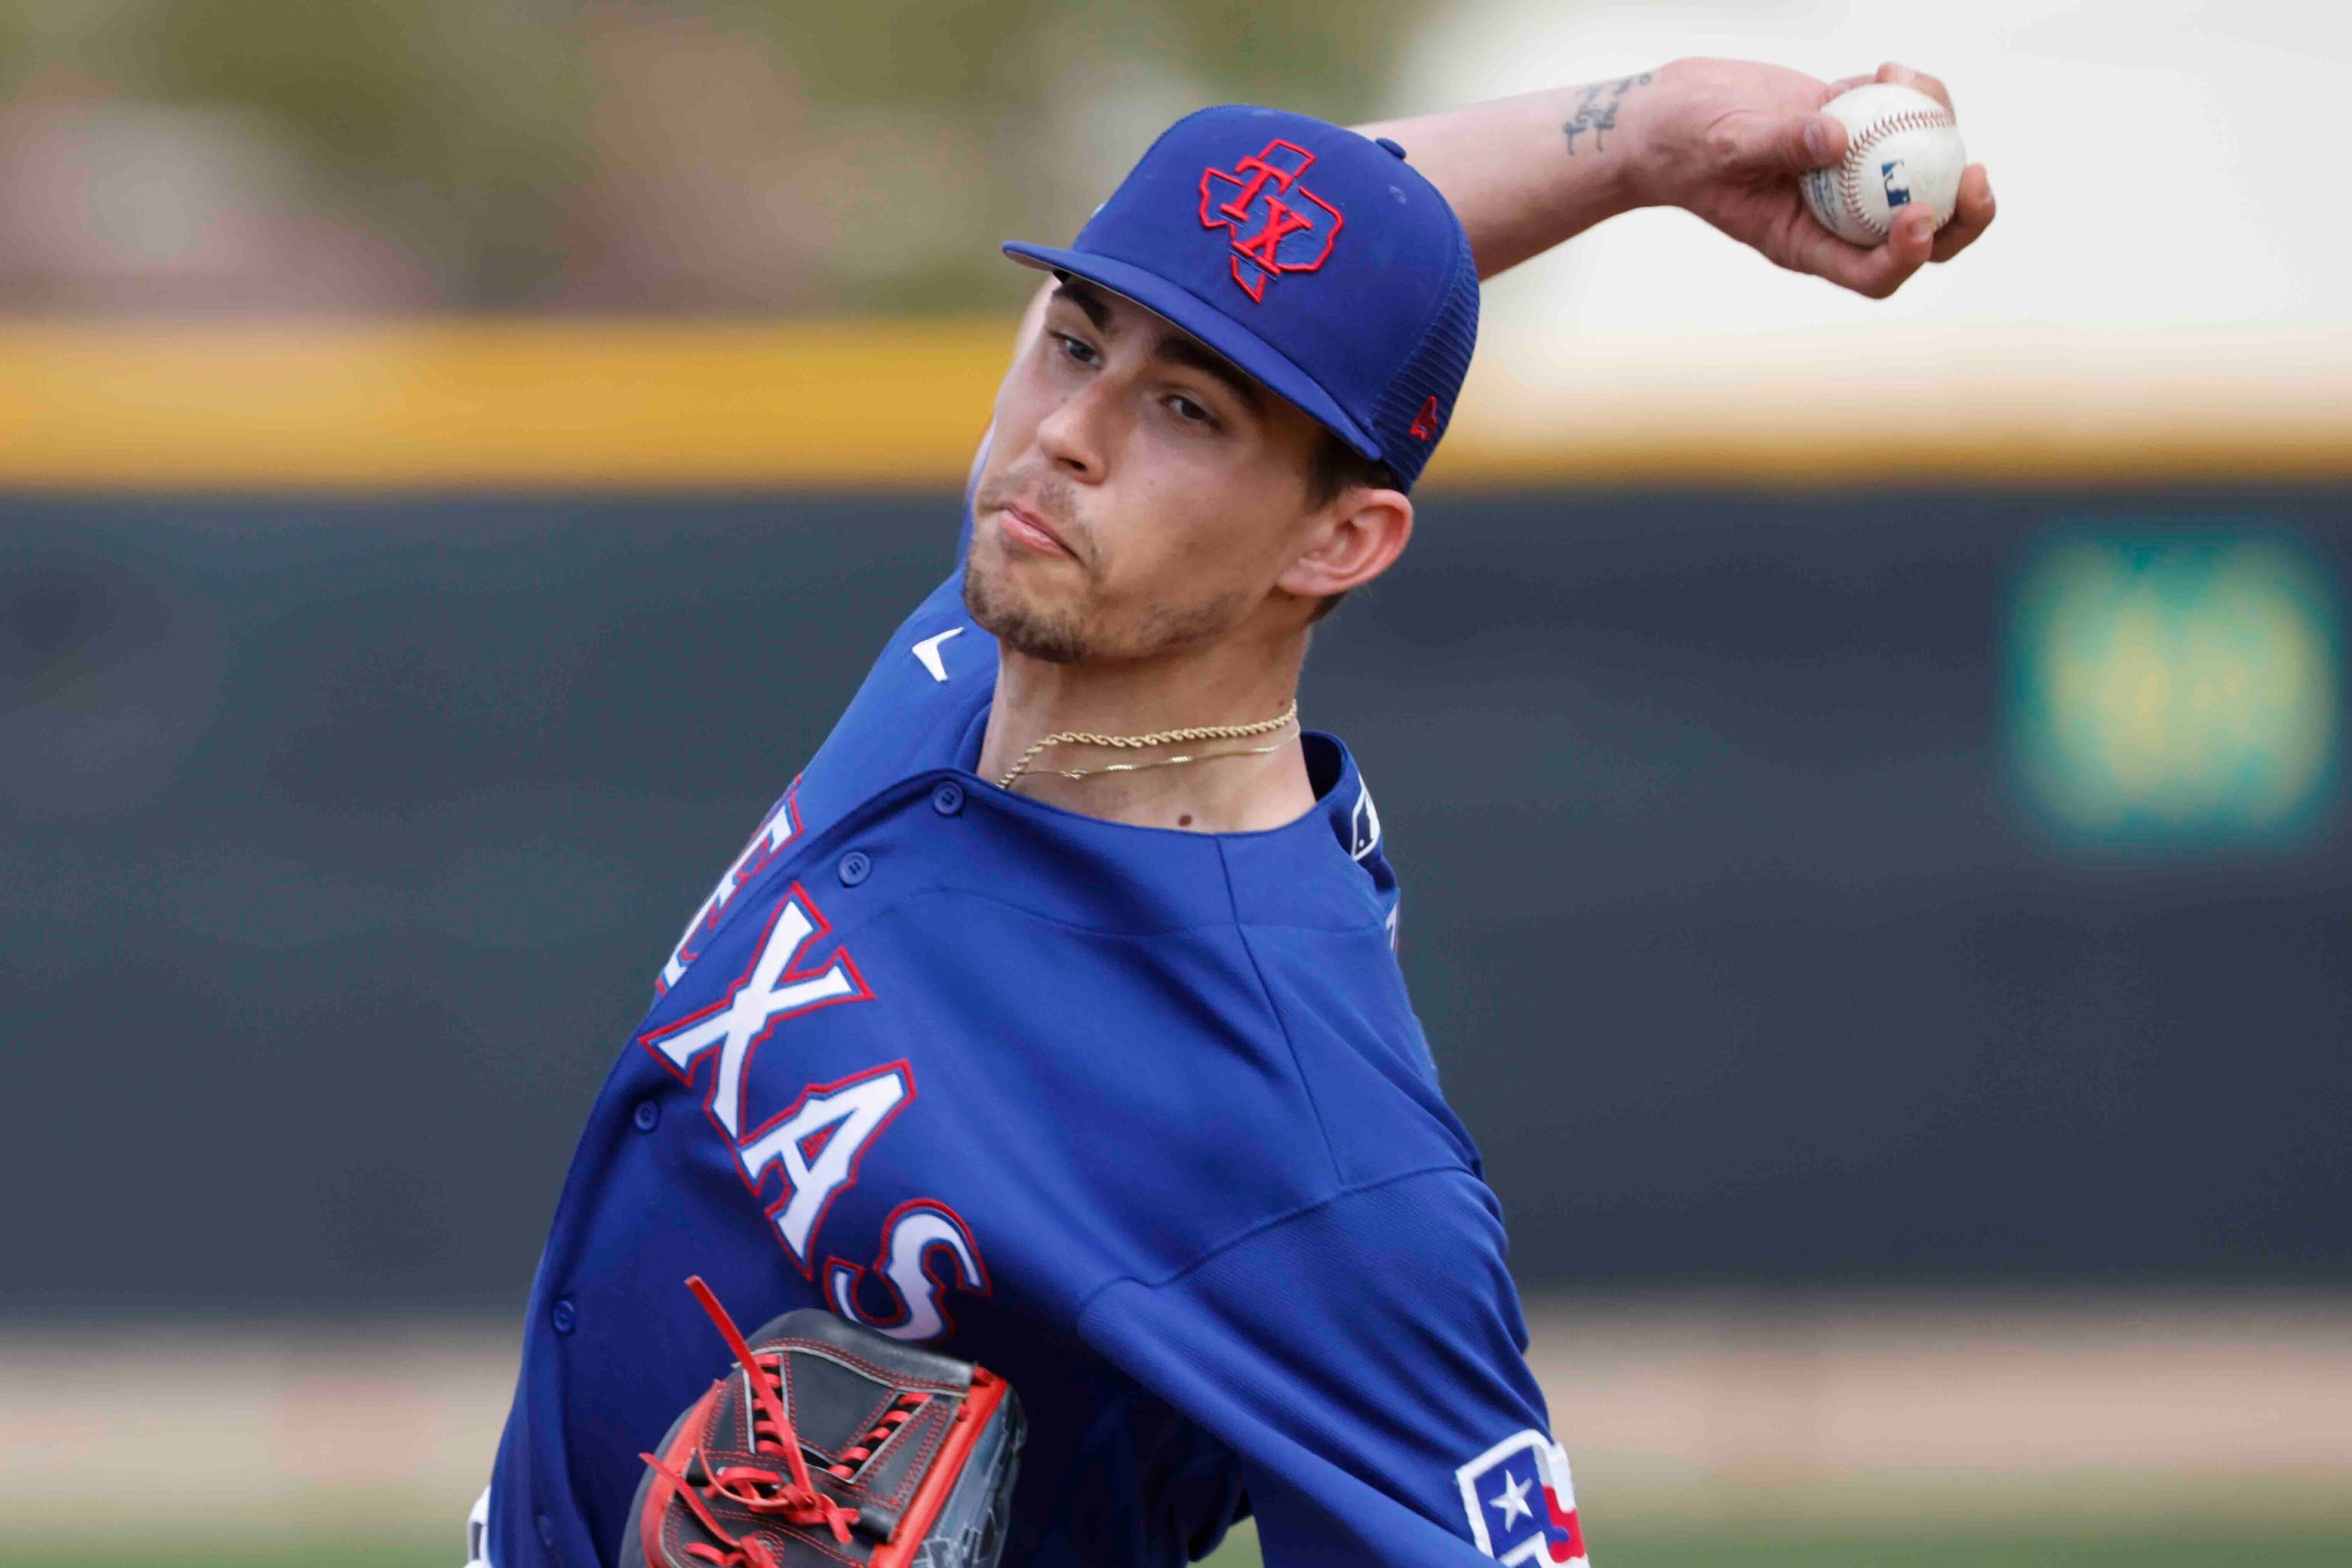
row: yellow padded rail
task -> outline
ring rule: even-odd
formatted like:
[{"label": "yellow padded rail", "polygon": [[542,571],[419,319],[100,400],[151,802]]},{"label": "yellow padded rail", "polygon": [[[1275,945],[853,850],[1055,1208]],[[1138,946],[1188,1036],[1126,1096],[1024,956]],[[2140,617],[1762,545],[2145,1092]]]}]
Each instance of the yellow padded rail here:
[{"label": "yellow padded rail", "polygon": [[383,321],[340,323],[0,323],[0,484],[22,488],[115,490],[742,488],[956,484],[969,465],[1011,348],[1012,326],[994,320],[949,322]]},{"label": "yellow padded rail", "polygon": [[[526,489],[672,490],[951,487],[962,478],[1011,350],[1012,322],[999,319],[791,321],[441,319],[357,321],[0,321],[0,489],[186,492]],[[1508,343],[1486,349],[1431,475],[1432,487],[1941,485],[2352,482],[2352,342],[2326,340],[2139,340],[1922,336],[1885,332],[1839,340],[1566,346],[1548,356]]]}]

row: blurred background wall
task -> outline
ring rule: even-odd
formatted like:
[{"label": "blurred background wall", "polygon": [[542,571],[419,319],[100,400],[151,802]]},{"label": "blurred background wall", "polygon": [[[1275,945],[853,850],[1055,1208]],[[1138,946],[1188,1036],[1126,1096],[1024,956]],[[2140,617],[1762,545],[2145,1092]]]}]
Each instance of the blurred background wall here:
[{"label": "blurred background wall", "polygon": [[[1483,1143],[1529,1286],[1688,1279],[2341,1278],[2352,1268],[2351,848],[2340,817],[2342,596],[2352,505],[2313,492],[1897,495],[1433,495],[1411,561],[1319,636],[1305,704],[1362,757],[1406,880],[1402,955],[1450,1094]],[[898,616],[947,569],[953,499],[595,497],[523,500],[20,500],[10,505],[4,606],[14,644],[0,790],[14,820],[0,928],[12,983],[10,1088],[31,1107],[103,1102],[103,1118],[28,1117],[0,1158],[18,1191],[73,1170],[67,1192],[2,1221],[16,1306],[518,1304],[581,1118],[645,1001],[669,929],[825,731]],[[119,1222],[167,1194],[172,1218],[123,1247]]]},{"label": "blurred background wall", "polygon": [[[141,1506],[220,1541],[436,1540],[488,1462],[528,1279],[578,1124],[677,925],[952,551],[956,496],[1027,284],[995,242],[1068,234],[1167,120],[1237,97],[1362,118],[1732,52],[1838,75],[1897,57],[1943,73],[2004,207],[1980,251],[1875,305],[1771,269],[1674,213],[1633,214],[1493,284],[1474,379],[1403,566],[1323,629],[1304,699],[1363,758],[1406,882],[1402,956],[1444,1076],[1507,1208],[1546,1382],[1596,1519],[1625,1521],[1628,1563],[1737,1558],[1742,1518],[1979,1533],[2026,1516],[2136,1555],[2317,1562],[2352,1547],[2352,834],[2345,816],[2346,597],[2352,589],[2352,216],[2310,174],[2352,47],[2344,9],[2310,5],[1585,4],[1013,0],[575,5],[565,0],[0,0],[0,1547],[68,1537],[134,1436],[182,1455]],[[112,1347],[168,1322],[171,1342],[124,1384]]]}]

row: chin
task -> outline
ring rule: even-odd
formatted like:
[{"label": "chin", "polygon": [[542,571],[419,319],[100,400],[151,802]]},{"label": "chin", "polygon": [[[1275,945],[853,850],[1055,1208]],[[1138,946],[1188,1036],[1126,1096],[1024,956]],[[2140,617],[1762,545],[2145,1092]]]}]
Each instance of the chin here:
[{"label": "chin", "polygon": [[963,591],[965,605],[976,623],[1004,647],[1034,659],[1055,664],[1085,663],[1098,655],[1083,616],[1072,611],[1046,605],[1007,580],[1012,575],[999,562],[992,570],[984,564],[976,548],[967,563]]}]

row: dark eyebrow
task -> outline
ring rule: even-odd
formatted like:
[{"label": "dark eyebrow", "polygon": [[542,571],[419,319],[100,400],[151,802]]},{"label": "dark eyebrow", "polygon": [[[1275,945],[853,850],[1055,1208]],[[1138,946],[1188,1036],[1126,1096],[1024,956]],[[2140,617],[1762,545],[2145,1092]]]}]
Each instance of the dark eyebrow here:
[{"label": "dark eyebrow", "polygon": [[1262,417],[1265,412],[1265,395],[1258,383],[1220,354],[1188,335],[1174,331],[1163,333],[1153,349],[1155,360],[1192,369],[1217,380],[1254,415]]},{"label": "dark eyebrow", "polygon": [[1110,311],[1108,302],[1097,290],[1079,279],[1066,274],[1061,276],[1055,292],[1055,297],[1068,301],[1081,310],[1098,331],[1108,331]]},{"label": "dark eyebrow", "polygon": [[[1259,384],[1222,355],[1180,330],[1163,330],[1153,347],[1153,358],[1160,363],[1188,368],[1215,379],[1255,416],[1263,419],[1266,410],[1265,395]],[[1099,331],[1110,332],[1111,307],[1104,292],[1086,280],[1064,273],[1059,279],[1055,298],[1067,300],[1080,310]]]}]

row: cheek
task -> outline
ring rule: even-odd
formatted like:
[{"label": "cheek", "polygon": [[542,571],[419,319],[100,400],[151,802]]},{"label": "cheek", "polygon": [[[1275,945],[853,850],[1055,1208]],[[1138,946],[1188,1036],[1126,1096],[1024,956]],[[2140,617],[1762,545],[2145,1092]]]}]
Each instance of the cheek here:
[{"label": "cheek", "polygon": [[1119,498],[1118,535],[1110,555],[1112,586],[1137,599],[1175,603],[1270,587],[1284,560],[1285,530],[1293,520],[1230,465],[1212,463],[1162,463],[1128,475],[1129,493]]},{"label": "cheek", "polygon": [[1034,447],[1039,426],[1057,406],[1065,393],[1051,374],[1039,346],[1034,344],[1002,379],[993,407],[992,468],[1002,468]]},{"label": "cheek", "polygon": [[1027,449],[1034,442],[1036,428],[1045,414],[1033,390],[1021,384],[1029,379],[1017,369],[1001,383],[992,411],[990,459],[982,477],[990,477],[1007,464],[1013,456]]}]

